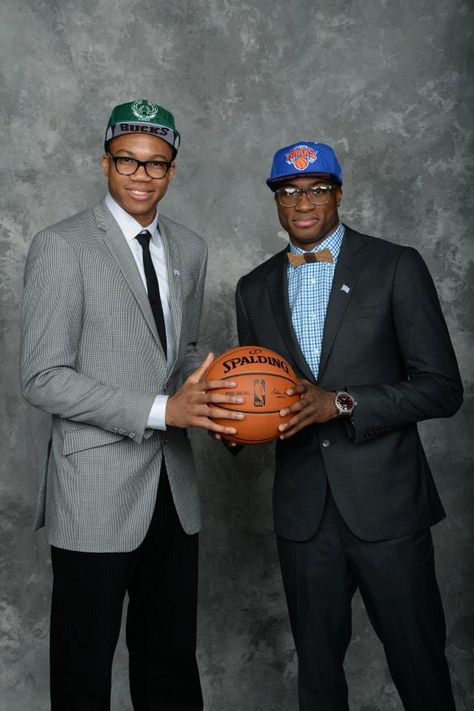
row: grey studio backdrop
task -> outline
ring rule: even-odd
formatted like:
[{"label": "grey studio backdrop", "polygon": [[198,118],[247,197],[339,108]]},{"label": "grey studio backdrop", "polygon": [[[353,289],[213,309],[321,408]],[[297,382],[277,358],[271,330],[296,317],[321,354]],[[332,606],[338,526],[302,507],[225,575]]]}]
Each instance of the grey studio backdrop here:
[{"label": "grey studio backdrop", "polygon": [[[172,109],[183,136],[176,177],[161,211],[201,233],[211,247],[206,301],[202,324],[201,350],[219,352],[236,343],[233,296],[236,279],[285,245],[265,181],[274,149],[299,139],[322,139],[335,146],[346,173],[342,219],[355,228],[419,248],[433,273],[459,359],[466,388],[466,403],[454,419],[422,424],[422,434],[448,516],[435,530],[439,578],[446,609],[449,659],[459,711],[474,709],[473,685],[470,679],[473,639],[471,545],[472,321],[472,65],[468,70],[473,8],[461,0],[423,0],[413,3],[390,0],[274,1],[199,0],[167,3],[150,0],[3,0],[0,11],[1,61],[1,277],[1,367],[0,711],[42,711],[48,708],[48,632],[51,577],[48,548],[42,534],[32,534],[31,522],[37,484],[37,461],[49,420],[23,402],[18,385],[19,316],[24,261],[32,236],[40,229],[97,202],[105,188],[100,166],[103,131],[112,105],[144,96]],[[199,654],[207,711],[296,711],[296,663],[276,556],[271,522],[272,446],[247,448],[235,459],[203,432],[192,434],[199,468],[204,515],[201,543]],[[401,705],[387,671],[382,648],[370,627],[360,598],[355,596],[352,638],[346,664],[353,710],[365,711],[400,710]],[[114,667],[113,710],[129,710],[126,645],[121,637]]]}]

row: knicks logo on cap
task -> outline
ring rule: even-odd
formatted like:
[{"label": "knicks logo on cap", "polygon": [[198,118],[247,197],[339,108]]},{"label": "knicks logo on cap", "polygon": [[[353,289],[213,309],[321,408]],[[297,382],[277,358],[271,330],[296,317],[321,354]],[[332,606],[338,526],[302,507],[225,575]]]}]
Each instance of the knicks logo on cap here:
[{"label": "knicks logo on cap", "polygon": [[317,160],[317,152],[311,147],[305,145],[301,145],[292,149],[286,156],[286,160],[287,164],[292,165],[298,170],[301,171],[305,170],[308,166]]}]

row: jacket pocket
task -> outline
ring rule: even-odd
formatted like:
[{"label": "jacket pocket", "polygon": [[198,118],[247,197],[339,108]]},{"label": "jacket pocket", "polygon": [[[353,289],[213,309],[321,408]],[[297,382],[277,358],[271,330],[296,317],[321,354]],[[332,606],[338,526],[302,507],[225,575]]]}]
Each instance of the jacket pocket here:
[{"label": "jacket pocket", "polygon": [[349,322],[356,321],[369,318],[379,317],[382,309],[377,305],[373,305],[375,306],[370,306],[359,309],[358,310],[353,308],[347,310],[347,311],[343,318],[343,322]]},{"label": "jacket pocket", "polygon": [[85,426],[80,428],[68,431],[64,433],[62,451],[63,455],[69,455],[77,452],[104,446],[125,439],[124,435],[119,434],[100,429],[96,427]]}]

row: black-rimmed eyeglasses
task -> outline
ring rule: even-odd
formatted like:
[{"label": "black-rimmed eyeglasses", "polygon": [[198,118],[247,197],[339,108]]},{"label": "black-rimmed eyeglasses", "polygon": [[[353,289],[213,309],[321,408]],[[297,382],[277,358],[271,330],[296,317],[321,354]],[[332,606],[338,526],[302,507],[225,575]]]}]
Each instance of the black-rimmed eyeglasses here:
[{"label": "black-rimmed eyeglasses", "polygon": [[147,175],[151,178],[156,179],[161,179],[165,177],[173,162],[159,161],[161,160],[139,161],[139,160],[124,156],[114,156],[108,152],[108,156],[113,160],[117,172],[122,175],[130,176],[136,173],[141,166],[143,166]]}]

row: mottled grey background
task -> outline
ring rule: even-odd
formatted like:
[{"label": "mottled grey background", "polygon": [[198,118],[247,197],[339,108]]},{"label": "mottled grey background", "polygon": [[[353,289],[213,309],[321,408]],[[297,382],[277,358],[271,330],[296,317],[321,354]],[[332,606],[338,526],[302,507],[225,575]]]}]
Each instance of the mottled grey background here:
[{"label": "mottled grey background", "polygon": [[[237,277],[284,246],[265,179],[274,149],[299,139],[320,139],[334,144],[346,172],[343,219],[357,229],[416,246],[427,260],[437,284],[467,387],[467,403],[454,419],[423,424],[424,440],[449,517],[435,528],[439,577],[446,608],[449,658],[459,710],[474,709],[471,668],[474,627],[472,604],[473,575],[469,565],[472,530],[472,334],[472,115],[473,109],[471,35],[473,12],[468,0],[331,0],[237,2],[233,0],[201,0],[167,3],[148,0],[3,0],[0,10],[1,92],[1,332],[1,409],[0,670],[0,711],[41,711],[48,708],[48,613],[50,586],[49,553],[42,534],[31,534],[31,512],[36,493],[36,458],[48,421],[21,401],[18,385],[19,310],[23,263],[34,232],[97,201],[105,187],[99,164],[104,127],[112,105],[144,96],[172,108],[184,138],[176,177],[162,211],[201,233],[210,245],[210,264],[201,348],[220,351],[235,343],[233,292]],[[199,656],[208,711],[296,711],[295,663],[273,541],[270,504],[272,447],[248,448],[235,460],[203,433],[193,435],[200,469],[205,525],[202,535],[199,635]],[[360,598],[354,600],[354,628],[347,663],[352,709],[362,711],[401,709],[379,644],[369,626]],[[120,640],[114,674],[114,711],[130,710],[124,643]]]}]

